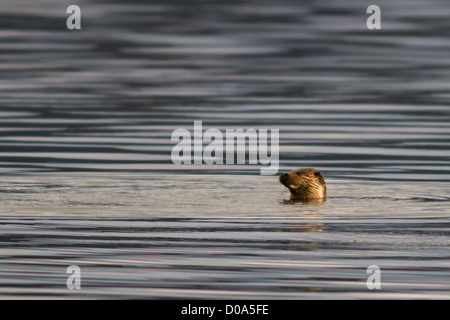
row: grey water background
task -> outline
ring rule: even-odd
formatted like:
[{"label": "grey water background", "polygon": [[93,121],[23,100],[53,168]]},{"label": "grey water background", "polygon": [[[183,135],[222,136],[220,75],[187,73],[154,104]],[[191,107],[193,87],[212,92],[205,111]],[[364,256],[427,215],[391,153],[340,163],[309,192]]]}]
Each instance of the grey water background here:
[{"label": "grey water background", "polygon": [[[444,1],[236,1],[112,1],[2,0],[0,12],[0,298],[84,298],[321,299],[450,299],[450,55],[450,5]],[[284,204],[289,192],[272,176],[260,176],[260,165],[176,166],[170,160],[172,130],[179,128],[193,129],[193,121],[203,121],[204,128],[275,128],[280,130],[280,172],[300,167],[316,167],[326,175],[329,196],[324,203]],[[72,3],[82,7],[82,30],[68,31],[66,9]],[[382,30],[366,29],[367,6],[377,3],[382,9]],[[67,290],[67,266],[78,265],[82,270],[81,290]],[[366,286],[369,265],[381,267],[381,290],[369,290]]]}]

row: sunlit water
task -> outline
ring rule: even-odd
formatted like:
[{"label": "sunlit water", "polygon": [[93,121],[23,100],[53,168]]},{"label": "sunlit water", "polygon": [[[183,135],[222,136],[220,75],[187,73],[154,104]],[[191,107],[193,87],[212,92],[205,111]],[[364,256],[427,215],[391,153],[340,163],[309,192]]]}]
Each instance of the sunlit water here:
[{"label": "sunlit water", "polygon": [[[347,1],[262,2],[227,2],[179,1],[170,5],[165,2],[78,1],[83,13],[83,31],[66,31],[65,1],[5,1],[0,8],[0,169],[3,174],[0,183],[0,298],[228,298],[232,299],[365,298],[450,298],[450,136],[449,53],[450,7],[441,1],[379,1],[383,14],[383,31],[368,31],[365,25],[367,3],[350,6]],[[204,129],[267,128],[280,129],[280,172],[300,167],[316,167],[325,174],[329,196],[324,203],[285,203],[290,195],[274,176],[260,176],[260,165],[175,166],[171,161],[171,134],[175,128],[193,129],[194,121],[202,121]],[[67,290],[67,266],[78,265],[82,271],[81,290]],[[381,290],[367,289],[368,266],[381,267]]]}]

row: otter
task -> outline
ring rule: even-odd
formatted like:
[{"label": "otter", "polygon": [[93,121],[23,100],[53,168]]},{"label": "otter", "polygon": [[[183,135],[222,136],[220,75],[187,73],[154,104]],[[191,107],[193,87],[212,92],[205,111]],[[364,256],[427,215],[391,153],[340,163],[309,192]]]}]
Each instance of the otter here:
[{"label": "otter", "polygon": [[301,168],[287,173],[281,174],[279,178],[280,183],[282,184],[290,190],[292,200],[305,200],[322,199],[326,198],[326,187],[325,180],[322,174],[319,170],[312,168]]}]

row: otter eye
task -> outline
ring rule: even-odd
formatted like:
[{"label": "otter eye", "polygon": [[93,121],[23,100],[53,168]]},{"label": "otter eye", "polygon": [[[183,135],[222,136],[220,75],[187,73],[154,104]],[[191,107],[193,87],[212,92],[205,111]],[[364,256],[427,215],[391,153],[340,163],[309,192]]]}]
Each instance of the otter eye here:
[{"label": "otter eye", "polygon": [[320,172],[318,171],[317,171],[313,174],[316,176],[320,176]]}]

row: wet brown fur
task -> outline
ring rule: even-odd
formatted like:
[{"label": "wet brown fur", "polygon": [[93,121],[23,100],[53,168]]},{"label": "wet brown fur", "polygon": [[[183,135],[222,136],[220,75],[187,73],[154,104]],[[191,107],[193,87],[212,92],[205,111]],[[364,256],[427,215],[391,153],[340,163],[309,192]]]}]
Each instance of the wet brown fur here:
[{"label": "wet brown fur", "polygon": [[321,199],[326,198],[326,187],[325,180],[322,174],[319,170],[312,168],[302,168],[300,169],[294,170],[287,173],[281,174],[279,178],[280,183],[289,189],[291,193],[291,199],[303,199],[307,200],[312,199]]}]

